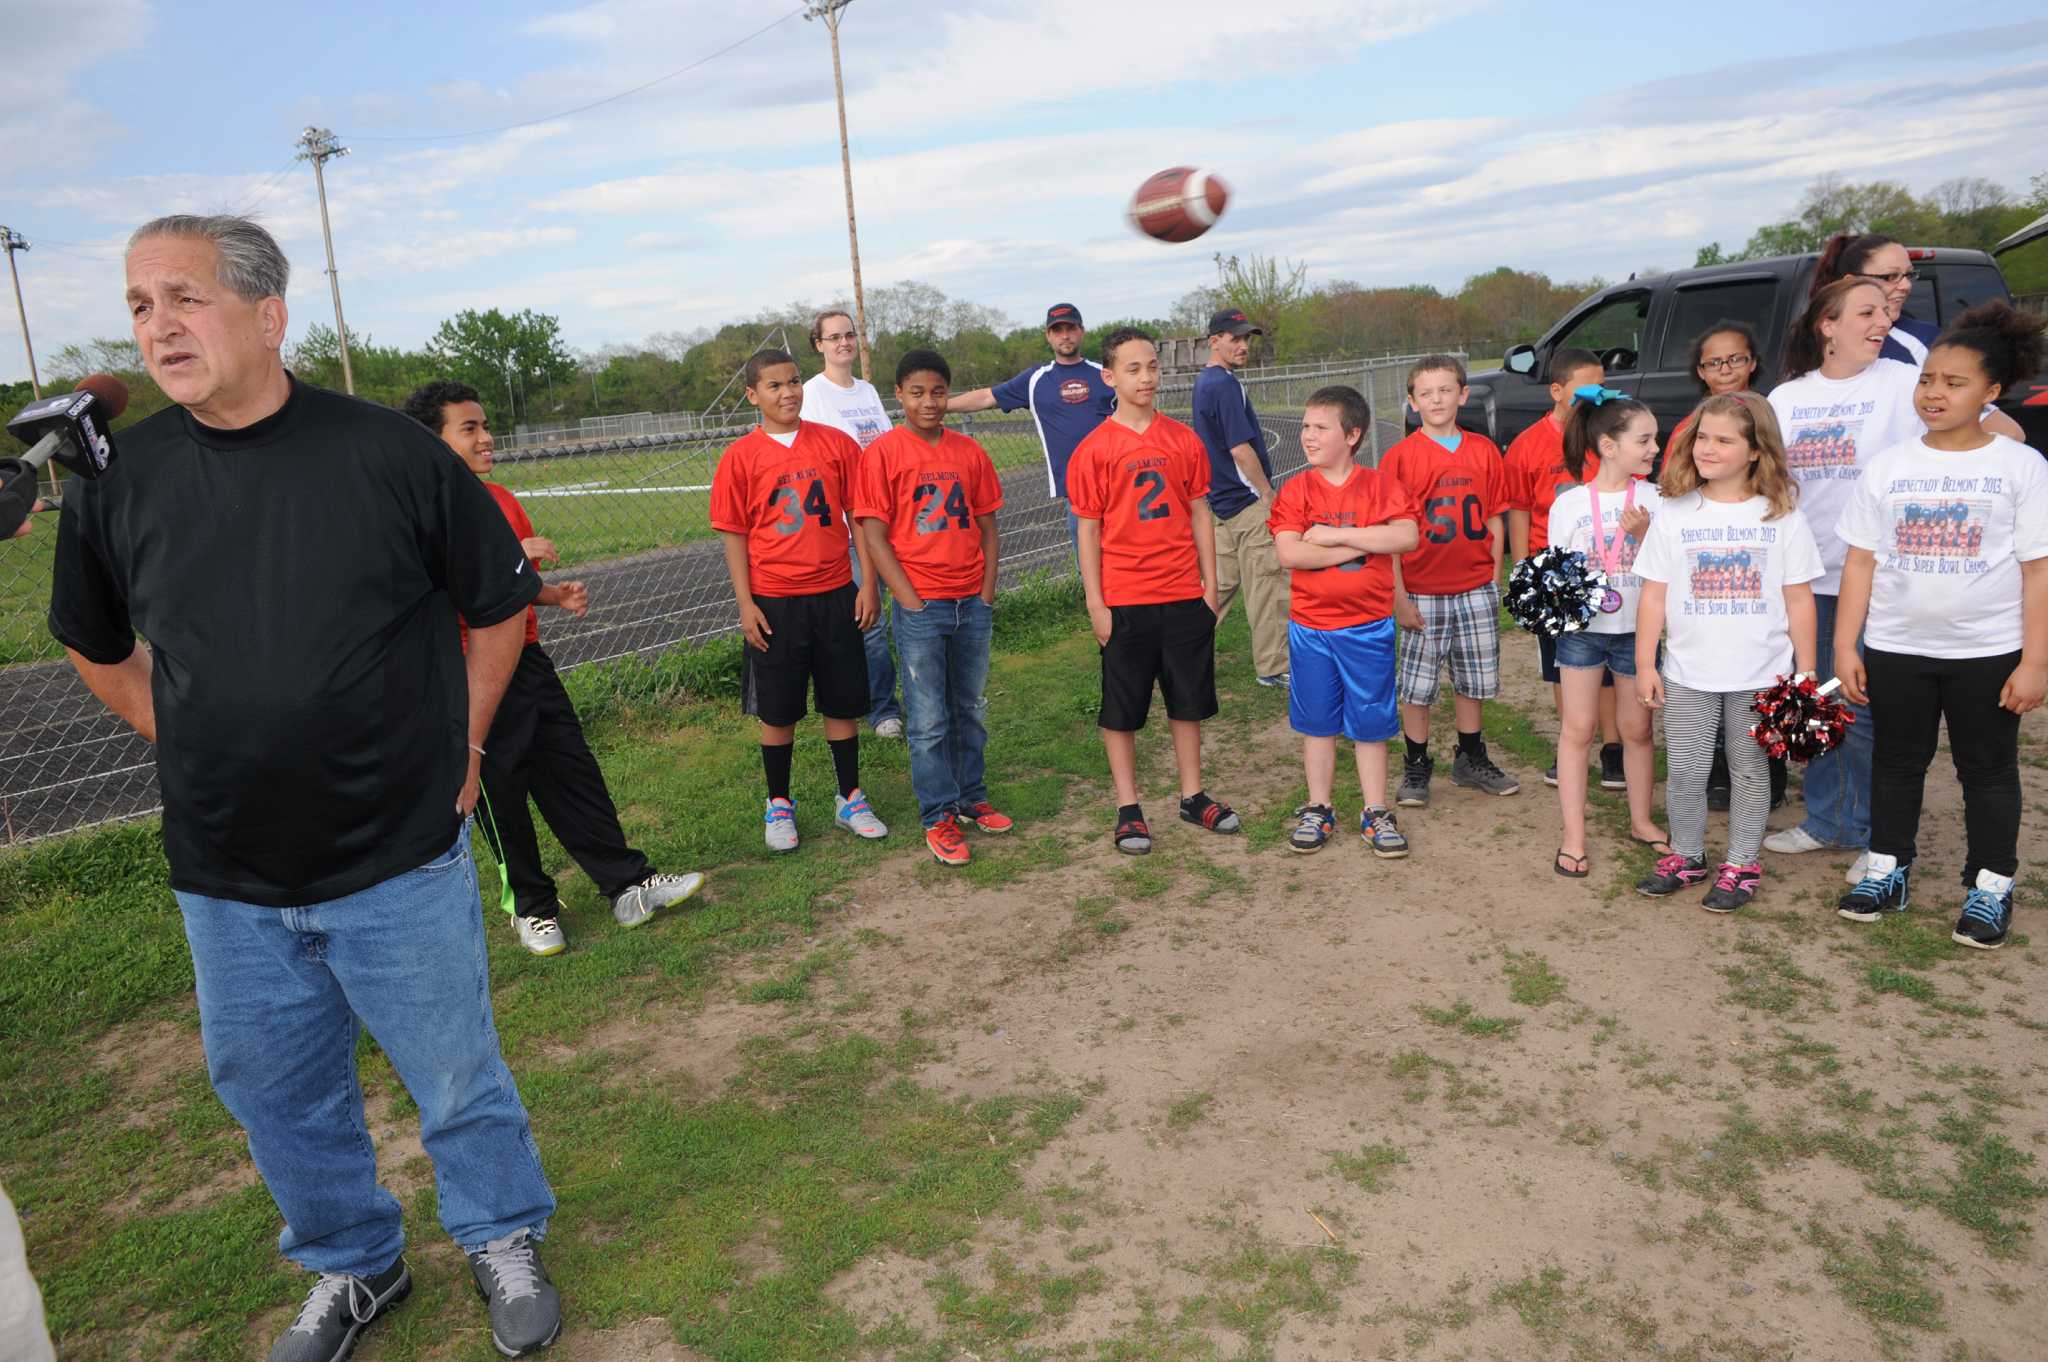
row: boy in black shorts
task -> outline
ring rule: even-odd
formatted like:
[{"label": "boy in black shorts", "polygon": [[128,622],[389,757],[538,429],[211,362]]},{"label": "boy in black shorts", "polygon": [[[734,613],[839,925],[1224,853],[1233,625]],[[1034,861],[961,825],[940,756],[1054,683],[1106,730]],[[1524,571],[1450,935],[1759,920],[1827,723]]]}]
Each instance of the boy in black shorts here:
[{"label": "boy in black shorts", "polygon": [[1238,814],[1203,792],[1200,764],[1200,722],[1217,714],[1213,646],[1217,597],[1213,522],[1206,502],[1211,475],[1205,447],[1190,428],[1154,410],[1160,368],[1154,339],[1133,327],[1113,331],[1103,344],[1103,376],[1117,394],[1117,409],[1077,446],[1068,469],[1069,502],[1078,522],[1080,568],[1094,633],[1102,649],[1102,705],[1099,720],[1119,806],[1115,837],[1118,850],[1133,855],[1150,851],[1151,839],[1137,798],[1135,735],[1145,724],[1155,682],[1163,695],[1179,769],[1182,819],[1223,834],[1240,830]]},{"label": "boy in black shorts", "polygon": [[[834,427],[800,420],[803,381],[794,359],[782,350],[764,350],[749,357],[744,372],[747,400],[760,410],[761,425],[726,449],[714,474],[709,521],[721,533],[746,647],[743,651],[743,711],[759,719],[766,785],[765,841],[774,852],[795,850],[799,840],[790,788],[794,734],[812,692],[824,723],[839,786],[834,822],[858,836],[874,840],[888,834],[859,786],[858,723],[870,708],[862,630],[873,625],[878,612],[877,578],[847,520],[860,446]],[[861,556],[863,587],[855,590],[849,556],[849,539]]]}]

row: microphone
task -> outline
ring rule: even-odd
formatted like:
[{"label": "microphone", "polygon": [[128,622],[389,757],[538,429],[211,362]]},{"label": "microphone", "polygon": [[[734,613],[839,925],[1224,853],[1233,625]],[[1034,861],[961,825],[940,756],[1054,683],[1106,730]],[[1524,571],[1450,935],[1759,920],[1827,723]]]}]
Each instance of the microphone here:
[{"label": "microphone", "polygon": [[109,424],[124,411],[129,398],[124,384],[115,376],[101,372],[82,379],[72,393],[54,395],[32,402],[6,424],[7,433],[31,446],[23,457],[0,459],[0,541],[11,537],[34,508],[38,472],[52,459],[83,478],[96,479],[105,474],[116,457]]}]

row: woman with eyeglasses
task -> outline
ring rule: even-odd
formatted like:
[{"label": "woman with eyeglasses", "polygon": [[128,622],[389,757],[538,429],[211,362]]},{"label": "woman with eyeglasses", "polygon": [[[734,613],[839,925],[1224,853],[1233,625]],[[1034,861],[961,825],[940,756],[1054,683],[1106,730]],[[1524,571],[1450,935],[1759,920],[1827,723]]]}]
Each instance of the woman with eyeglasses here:
[{"label": "woman with eyeglasses", "polygon": [[[1761,390],[1759,346],[1754,330],[1745,322],[1723,319],[1694,338],[1691,347],[1691,367],[1707,397],[1728,396],[1748,390]],[[1707,798],[1709,810],[1726,811],[1730,806],[1732,787],[1726,756],[1717,731],[1707,786]],[[1784,803],[1788,782],[1788,767],[1783,757],[1769,759],[1770,809],[1774,811]],[[1673,440],[1689,428],[1697,416],[1697,408],[1680,422],[1673,434]]]},{"label": "woman with eyeglasses", "polygon": [[1840,278],[1855,278],[1875,284],[1884,292],[1885,310],[1892,325],[1880,357],[1920,367],[1939,331],[1936,325],[1903,315],[1903,309],[1918,276],[1905,246],[1889,236],[1872,233],[1854,235],[1845,232],[1835,235],[1825,243],[1810,284],[1809,299]]}]

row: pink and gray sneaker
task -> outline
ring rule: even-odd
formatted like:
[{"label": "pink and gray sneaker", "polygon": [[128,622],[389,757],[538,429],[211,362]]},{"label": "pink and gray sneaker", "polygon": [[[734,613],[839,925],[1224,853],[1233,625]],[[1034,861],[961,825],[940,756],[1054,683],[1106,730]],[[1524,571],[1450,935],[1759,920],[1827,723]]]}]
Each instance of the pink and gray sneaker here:
[{"label": "pink and gray sneaker", "polygon": [[1666,897],[1707,879],[1709,873],[1703,858],[1686,856],[1675,853],[1658,858],[1652,871],[1636,884],[1636,892],[1651,897]]},{"label": "pink and gray sneaker", "polygon": [[1716,874],[1715,882],[1703,898],[1702,906],[1710,912],[1731,913],[1749,903],[1761,889],[1762,869],[1760,865],[1739,866],[1732,863],[1723,863]]}]

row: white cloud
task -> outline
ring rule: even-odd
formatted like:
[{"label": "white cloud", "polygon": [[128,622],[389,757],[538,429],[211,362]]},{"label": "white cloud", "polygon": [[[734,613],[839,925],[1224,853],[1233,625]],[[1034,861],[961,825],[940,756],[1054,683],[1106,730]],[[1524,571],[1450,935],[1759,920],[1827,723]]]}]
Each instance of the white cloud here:
[{"label": "white cloud", "polygon": [[0,107],[0,183],[29,171],[48,171],[51,148],[62,148],[69,158],[93,151],[121,130],[120,121],[90,99],[80,85],[81,74],[108,55],[132,49],[149,37],[153,16],[149,0],[98,0],[90,6],[74,0],[10,0],[5,12],[6,92]]}]

